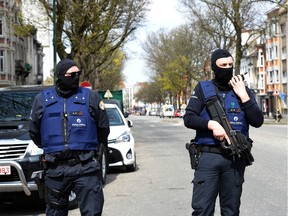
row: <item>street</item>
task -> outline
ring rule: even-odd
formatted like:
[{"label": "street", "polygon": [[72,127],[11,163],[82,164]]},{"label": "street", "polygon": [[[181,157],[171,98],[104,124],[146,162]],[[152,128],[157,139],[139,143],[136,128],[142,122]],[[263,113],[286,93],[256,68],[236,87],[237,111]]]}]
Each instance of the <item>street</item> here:
[{"label": "street", "polygon": [[[186,128],[183,124],[183,119],[161,119],[155,116],[132,116],[127,117],[132,120],[134,125],[132,129],[136,144],[137,159],[138,169],[134,172],[127,172],[123,169],[114,169],[110,171],[104,190],[105,196],[105,200],[103,216],[149,216],[153,215],[162,216],[180,216],[191,215],[191,202],[193,170],[191,170],[188,153],[185,147],[185,143],[195,136],[195,132]],[[252,150],[255,160],[254,164],[246,168],[245,181],[243,190],[240,215],[245,216],[287,216],[287,125],[268,124],[264,124],[260,129],[250,128],[250,136],[254,141],[254,145]],[[27,205],[13,204],[0,208],[1,215],[45,215],[44,210],[33,210],[33,202],[28,209]],[[69,211],[69,216],[76,216],[80,215],[79,209]],[[220,215],[219,207],[217,204],[215,214],[216,216]]]}]

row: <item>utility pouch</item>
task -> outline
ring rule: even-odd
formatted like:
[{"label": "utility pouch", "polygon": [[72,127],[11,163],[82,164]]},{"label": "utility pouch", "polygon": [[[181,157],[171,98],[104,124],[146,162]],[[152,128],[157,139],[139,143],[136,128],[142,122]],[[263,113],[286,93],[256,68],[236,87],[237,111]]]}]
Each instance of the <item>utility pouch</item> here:
[{"label": "utility pouch", "polygon": [[199,151],[197,145],[195,145],[193,141],[195,140],[191,140],[190,143],[186,143],[186,149],[188,150],[190,158],[190,162],[191,166],[192,169],[196,169],[197,166],[199,162]]},{"label": "utility pouch", "polygon": [[252,148],[252,146],[253,140],[249,138],[246,138],[244,135],[237,131],[237,140],[239,144],[240,150],[241,154],[240,152],[241,157],[245,159],[246,161],[247,166],[252,165],[253,161],[254,163],[254,158],[251,152]]},{"label": "utility pouch", "polygon": [[252,165],[253,161],[254,163],[254,158],[251,152],[252,148],[253,144],[252,146],[253,140],[249,138],[246,140],[246,144],[247,148],[243,151],[243,156],[246,160],[247,164],[247,166]]}]

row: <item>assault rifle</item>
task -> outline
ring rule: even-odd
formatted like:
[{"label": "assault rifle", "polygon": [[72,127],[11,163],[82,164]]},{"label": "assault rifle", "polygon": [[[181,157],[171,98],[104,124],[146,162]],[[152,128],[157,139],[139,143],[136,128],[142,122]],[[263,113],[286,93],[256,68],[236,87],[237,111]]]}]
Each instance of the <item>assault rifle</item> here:
[{"label": "assault rifle", "polygon": [[216,121],[222,125],[225,131],[231,142],[231,144],[228,144],[226,140],[224,139],[220,144],[222,148],[228,151],[230,155],[233,155],[233,157],[237,156],[238,158],[242,158],[241,157],[245,159],[247,163],[247,165],[252,165],[252,162],[254,162],[254,159],[251,153],[252,143],[253,141],[249,138],[247,139],[245,135],[244,135],[239,131],[233,130],[218,97],[214,95],[206,104],[207,110],[211,118],[211,119]]}]

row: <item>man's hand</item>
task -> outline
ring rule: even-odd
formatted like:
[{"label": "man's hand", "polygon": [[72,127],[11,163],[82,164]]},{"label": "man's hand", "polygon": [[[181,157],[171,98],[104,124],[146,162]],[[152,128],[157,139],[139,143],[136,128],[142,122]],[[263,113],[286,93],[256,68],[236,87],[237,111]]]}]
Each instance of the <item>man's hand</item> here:
[{"label": "man's hand", "polygon": [[208,125],[208,129],[213,131],[213,135],[215,138],[216,139],[220,141],[226,140],[228,144],[231,144],[231,142],[224,129],[218,122],[213,120],[209,120]]},{"label": "man's hand", "polygon": [[244,103],[251,99],[250,98],[246,90],[245,84],[243,79],[241,75],[239,75],[232,77],[232,79],[230,81],[231,86],[232,86],[234,91],[240,98],[242,103]]}]

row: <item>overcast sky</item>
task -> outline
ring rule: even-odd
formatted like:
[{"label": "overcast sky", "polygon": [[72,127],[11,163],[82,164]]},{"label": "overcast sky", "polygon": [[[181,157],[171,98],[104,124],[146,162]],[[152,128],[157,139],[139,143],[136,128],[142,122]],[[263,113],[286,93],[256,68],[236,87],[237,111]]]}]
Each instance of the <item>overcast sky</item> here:
[{"label": "overcast sky", "polygon": [[127,61],[125,66],[124,73],[126,77],[126,86],[133,86],[137,82],[149,81],[149,78],[145,74],[145,64],[141,57],[143,53],[141,45],[146,40],[146,36],[152,32],[156,32],[162,28],[169,30],[184,23],[185,19],[179,12],[177,8],[179,8],[179,4],[177,0],[152,0],[151,9],[148,13],[148,20],[145,26],[137,30],[136,34],[136,38],[125,46],[129,56],[134,57]]}]

